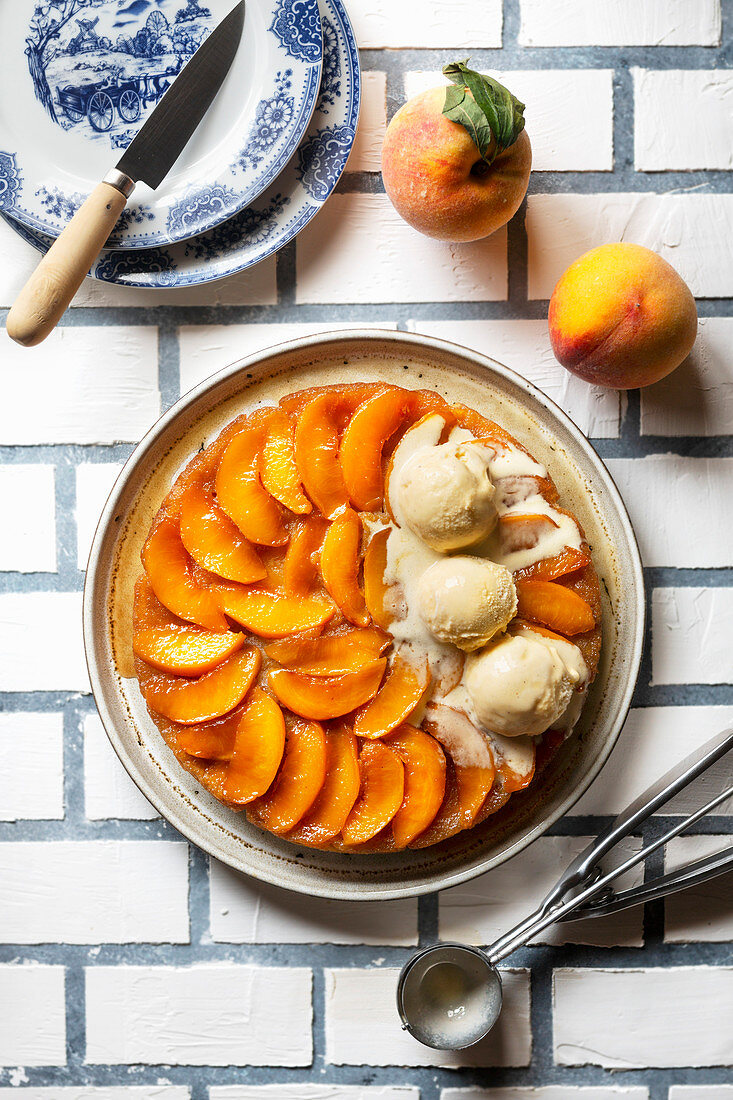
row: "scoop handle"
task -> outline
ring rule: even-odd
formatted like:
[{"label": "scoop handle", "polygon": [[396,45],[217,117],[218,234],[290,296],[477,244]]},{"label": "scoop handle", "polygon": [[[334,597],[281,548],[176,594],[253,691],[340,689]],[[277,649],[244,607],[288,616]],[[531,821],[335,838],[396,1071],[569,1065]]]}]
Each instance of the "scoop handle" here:
[{"label": "scoop handle", "polygon": [[88,273],[93,262],[105,244],[127,202],[127,196],[107,182],[101,182],[86,200],[40,262],[18,296],[7,317],[6,330],[14,341],[26,347],[34,346],[42,342],[56,326]]}]

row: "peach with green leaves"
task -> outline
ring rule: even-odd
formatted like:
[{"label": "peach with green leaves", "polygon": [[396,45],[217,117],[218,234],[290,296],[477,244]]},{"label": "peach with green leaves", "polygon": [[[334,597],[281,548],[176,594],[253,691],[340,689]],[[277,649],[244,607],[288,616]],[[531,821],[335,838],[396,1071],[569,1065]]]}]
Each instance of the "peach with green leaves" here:
[{"label": "peach with green leaves", "polygon": [[452,242],[473,241],[488,236],[508,222],[520,206],[527,189],[531,166],[531,145],[524,126],[523,105],[497,81],[459,62],[444,66],[443,72],[452,83],[427,90],[413,97],[396,113],[386,132],[382,154],[382,171],[385,189],[399,215],[414,228],[427,236]]}]

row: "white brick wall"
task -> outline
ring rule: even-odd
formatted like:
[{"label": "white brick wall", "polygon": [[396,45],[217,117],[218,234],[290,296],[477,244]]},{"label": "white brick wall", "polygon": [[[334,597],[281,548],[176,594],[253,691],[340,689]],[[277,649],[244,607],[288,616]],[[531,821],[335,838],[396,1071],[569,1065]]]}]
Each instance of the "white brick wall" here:
[{"label": "white brick wall", "polygon": [[3,778],[0,788],[0,821],[13,821],[24,819],[52,820],[64,818],[63,731],[63,716],[59,713],[21,713],[7,712],[0,715],[0,772]]},{"label": "white brick wall", "polygon": [[[132,1085],[112,1086],[89,1086],[77,1085],[52,1087],[24,1086],[21,1093],[23,1100],[188,1100],[190,1093],[189,1089],[183,1086],[161,1085],[136,1086]],[[16,1088],[0,1088],[0,1100],[18,1100],[19,1093]]]},{"label": "white brick wall", "polygon": [[56,942],[79,943],[188,942],[188,847],[186,843],[146,841],[105,841],[6,843],[0,845],[0,892],[5,900],[0,910],[0,941],[22,944]]},{"label": "white brick wall", "polygon": [[635,168],[642,171],[713,169],[733,169],[733,73],[707,70],[674,70],[654,71],[633,68],[635,110],[634,114]]},{"label": "white brick wall", "polygon": [[61,593],[25,592],[0,594],[0,691],[90,691],[83,650],[81,620],[82,593]]},{"label": "white brick wall", "polygon": [[236,325],[185,326],[180,329],[180,371],[181,391],[185,393],[216,372],[241,359],[270,347],[295,339],[326,332],[347,330],[362,327],[371,328],[396,329],[395,322],[375,320],[362,325],[354,322],[310,322],[278,324],[256,323]]},{"label": "white brick wall", "polygon": [[123,767],[111,746],[98,714],[87,715],[83,722],[84,744],[84,771],[85,809],[86,817],[91,820],[114,819],[153,819],[158,816],[157,812],[135,785]]},{"label": "white brick wall", "polygon": [[540,388],[566,412],[586,434],[592,437],[612,438],[619,435],[620,415],[620,400],[617,392],[586,384],[560,366],[551,349],[547,324],[545,320],[490,320],[434,321],[412,320],[407,323],[410,330],[452,341],[480,352],[503,363]]},{"label": "white brick wall", "polygon": [[0,465],[0,515],[4,516],[2,537],[0,541],[0,571],[16,571],[25,573],[56,572],[55,496],[54,470],[51,465]]},{"label": "white brick wall", "polygon": [[641,389],[641,434],[646,435],[690,436],[724,435],[730,433],[733,422],[733,375],[730,370],[730,348],[733,341],[733,318],[728,317],[699,318],[697,341],[691,354],[679,368],[666,378],[652,386]]},{"label": "white brick wall", "polygon": [[733,194],[690,194],[608,193],[604,194],[534,194],[528,198],[526,225],[528,237],[528,279],[530,299],[549,299],[560,275],[580,255],[598,244],[622,240],[637,243],[657,251],[676,268],[695,295],[703,297],[723,297],[729,294],[733,280],[733,254],[718,247],[718,242],[733,235]]},{"label": "white brick wall", "polygon": [[290,1084],[281,1083],[276,1085],[249,1085],[213,1086],[209,1089],[211,1100],[420,1100],[420,1090],[408,1086],[328,1085]]},{"label": "white brick wall", "polygon": [[[664,772],[685,758],[733,721],[733,706],[669,706],[637,708],[631,710],[618,742],[600,775],[571,811],[575,814],[598,815],[616,815],[641,794]],[[668,805],[666,812],[688,813],[690,807],[686,799],[680,796]],[[724,789],[721,785],[725,777],[710,773],[711,788],[710,797]],[[732,808],[723,805],[717,813],[730,812]]]},{"label": "white brick wall", "polygon": [[[665,901],[665,942],[725,942],[733,940],[733,871],[703,884],[669,896]],[[665,871],[670,872],[684,865],[731,848],[733,842],[731,836],[682,836],[674,839],[665,847]]]},{"label": "white brick wall", "polygon": [[[197,287],[148,290],[123,287],[90,279],[85,280],[74,299],[71,308],[87,307],[150,308],[151,298],[157,306],[200,306],[270,305],[277,301],[275,257],[271,257],[236,276]],[[0,271],[0,307],[10,307],[27,279],[38,264],[39,253],[19,237],[5,222],[0,220],[0,252],[5,260]]]},{"label": "white brick wall", "polygon": [[3,1025],[0,1029],[0,1066],[37,1066],[64,1065],[66,1061],[65,1008],[65,979],[64,968],[60,966],[26,965],[0,965],[0,1003],[3,1007]]},{"label": "white brick wall", "polygon": [[437,0],[428,7],[420,0],[400,0],[398,5],[385,0],[351,0],[348,13],[353,22],[356,40],[362,49],[401,48],[453,49],[498,48],[502,43],[502,0]]},{"label": "white brick wall", "polygon": [[[543,837],[503,865],[471,881],[441,893],[439,904],[440,939],[484,945],[489,944],[520,921],[537,906],[573,859],[591,842],[592,837]],[[642,946],[642,913],[640,907],[606,918],[598,918],[552,926],[539,935],[534,942],[555,944],[574,943],[602,946]],[[617,863],[640,850],[641,841],[634,839],[619,846]],[[637,868],[618,881],[621,888],[638,885],[643,880],[643,869]]]},{"label": "white brick wall", "polygon": [[381,151],[387,123],[386,90],[386,73],[377,71],[373,72],[365,71],[362,75],[362,98],[357,135],[348,160],[347,170],[351,172],[381,172]]},{"label": "white brick wall", "polygon": [[303,896],[294,907],[292,896],[286,891],[246,878],[212,859],[210,881],[211,933],[214,941],[240,943],[328,943],[408,946],[417,943],[417,899],[410,899],[387,902],[344,902]]},{"label": "white brick wall", "polygon": [[[524,70],[499,71],[481,65],[481,70],[495,77],[525,104],[526,129],[532,144],[532,167],[534,171],[611,171],[613,167],[613,71],[608,69]],[[406,73],[405,92],[410,97],[424,90],[447,82],[440,71]],[[568,103],[582,102],[584,109],[575,115],[575,125],[567,126]]]},{"label": "white brick wall", "polygon": [[561,1086],[532,1087],[476,1088],[448,1088],[441,1091],[440,1100],[648,1100],[648,1090],[642,1086],[618,1087],[609,1086],[605,1087],[575,1087],[563,1085]]},{"label": "white brick wall", "polygon": [[395,1002],[395,991],[399,969],[326,969],[326,1062],[343,1065],[478,1066],[517,1066],[529,1064],[531,1053],[531,1036],[529,1026],[529,973],[522,970],[502,970],[504,1005],[500,1020],[486,1039],[468,1050],[443,1053],[423,1046],[402,1030]]},{"label": "white brick wall", "polygon": [[519,41],[523,46],[610,46],[643,45],[656,46],[715,45],[720,41],[720,0],[697,0],[691,5],[688,0],[647,0],[646,4],[633,0],[616,0],[612,5],[600,0],[557,0],[550,6],[543,0],[520,0],[521,18]]},{"label": "white brick wall", "polygon": [[146,1064],[308,1066],[312,1057],[311,1020],[311,970],[300,968],[256,967],[228,963],[175,968],[170,967],[100,966],[86,969],[87,1063],[142,1063]]},{"label": "white brick wall", "polygon": [[416,232],[400,219],[386,195],[376,194],[334,194],[318,218],[299,235],[297,246],[297,301],[302,304],[315,303],[474,301],[504,300],[507,295],[506,232],[503,228],[484,240],[466,244],[448,244],[430,239]]},{"label": "white brick wall", "polygon": [[106,500],[122,467],[115,463],[86,463],[77,467],[76,476],[76,502],[77,550],[78,566],[81,571],[86,569],[94,533]]},{"label": "white brick wall", "polygon": [[554,974],[554,1060],[561,1065],[597,1065],[619,1070],[636,1067],[713,1066],[733,1064],[733,1033],[729,1025],[733,1014],[733,968],[717,968],[700,966],[627,970],[595,969],[557,969]]},{"label": "white brick wall", "polygon": [[730,682],[733,672],[733,657],[725,629],[720,629],[733,618],[733,588],[670,588],[656,588],[652,593],[652,684],[695,683],[714,684]]},{"label": "white brick wall", "polygon": [[[652,567],[719,568],[733,566],[733,510],[721,506],[733,484],[733,459],[690,458],[669,454],[632,459],[609,459],[607,465],[628,508],[640,546],[644,565]],[[710,538],[710,523],[716,524],[716,538]]]},{"label": "white brick wall", "polygon": [[57,328],[38,348],[21,348],[0,331],[0,353],[4,365],[5,393],[0,408],[0,444],[76,443],[82,444],[136,441],[144,434],[161,412],[157,378],[157,332],[155,328],[105,326],[104,328],[78,327]]}]

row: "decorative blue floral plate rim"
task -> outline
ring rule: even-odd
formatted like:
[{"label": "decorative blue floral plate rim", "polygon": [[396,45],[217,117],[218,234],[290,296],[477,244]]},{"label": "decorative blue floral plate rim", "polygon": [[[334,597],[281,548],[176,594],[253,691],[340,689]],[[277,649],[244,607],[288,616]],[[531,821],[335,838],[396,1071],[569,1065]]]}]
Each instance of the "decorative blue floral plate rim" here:
[{"label": "decorative blue floral plate rim", "polygon": [[[174,289],[200,285],[240,273],[277,252],[292,240],[315,216],[335,188],[343,172],[355,138],[360,106],[361,84],[358,52],[351,24],[342,0],[320,0],[323,35],[323,76],[317,105],[307,132],[286,169],[265,195],[224,223],[185,242],[166,247],[137,251],[113,250],[101,255],[89,273],[97,279],[122,286],[155,289]],[[32,245],[45,253],[52,241],[3,214],[7,222]]]},{"label": "decorative blue floral plate rim", "polygon": [[[0,6],[0,34],[9,63],[0,76],[0,210],[32,230],[57,237],[89,193],[112,166],[195,49],[232,6],[232,0],[15,0]],[[140,184],[110,238],[109,247],[134,250],[174,244],[211,229],[243,209],[272,184],[287,165],[307,129],[318,101],[322,70],[323,42],[318,0],[247,0],[244,31],[236,60],[214,104],[174,168],[156,192]]]}]

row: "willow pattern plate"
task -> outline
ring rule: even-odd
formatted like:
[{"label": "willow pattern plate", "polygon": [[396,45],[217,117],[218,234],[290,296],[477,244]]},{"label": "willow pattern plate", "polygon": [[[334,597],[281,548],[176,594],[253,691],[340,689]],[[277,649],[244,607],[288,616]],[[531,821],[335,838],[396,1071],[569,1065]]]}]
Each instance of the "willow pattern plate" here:
[{"label": "willow pattern plate", "polygon": [[[0,5],[0,39],[3,43],[3,67],[0,76],[0,208],[28,228],[55,237],[61,232],[86,197],[120,156],[195,49],[232,7],[232,0],[17,0]],[[244,208],[278,177],[307,129],[318,98],[322,64],[322,35],[318,0],[247,0],[243,36],[235,62],[205,119],[158,191],[140,184],[110,239],[111,246],[139,250],[183,240],[212,228]]]},{"label": "willow pattern plate", "polygon": [[[213,229],[175,246],[138,251],[109,250],[101,255],[89,273],[97,279],[129,287],[162,288],[194,286],[236,274],[276,252],[291,240],[317,213],[333,191],[345,167],[355,137],[360,105],[360,73],[358,52],[350,22],[342,0],[321,0],[323,47],[323,73],[317,106],[306,134],[289,165],[264,196],[232,218]],[[45,253],[52,242],[8,217],[7,222],[32,245]]]}]

